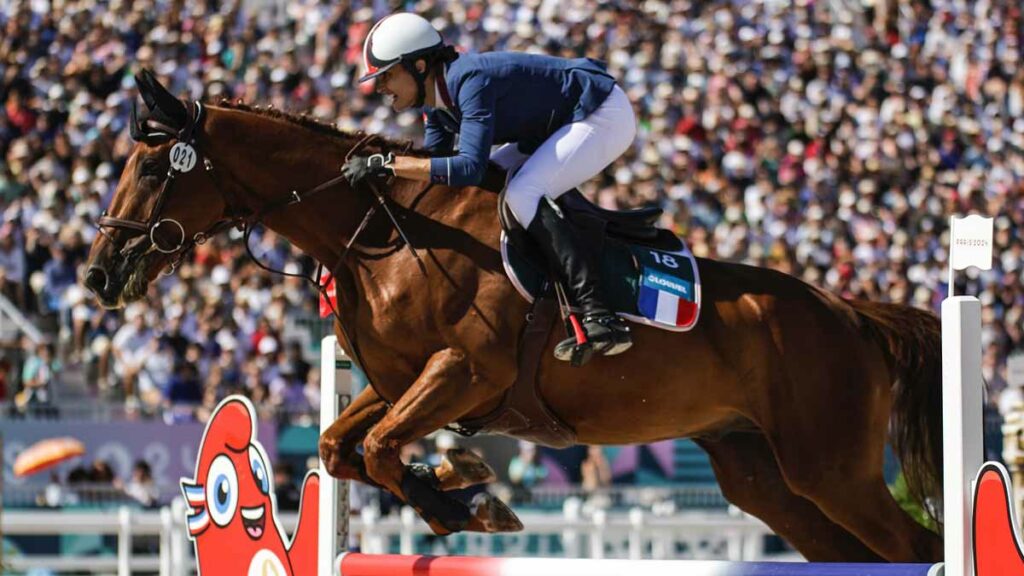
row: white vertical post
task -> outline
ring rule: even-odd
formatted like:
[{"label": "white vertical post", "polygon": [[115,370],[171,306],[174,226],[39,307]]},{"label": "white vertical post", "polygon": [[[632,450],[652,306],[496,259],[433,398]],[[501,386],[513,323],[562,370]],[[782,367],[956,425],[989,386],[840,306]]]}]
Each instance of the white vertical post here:
[{"label": "white vertical post", "polygon": [[643,557],[643,539],[644,515],[643,509],[639,507],[634,507],[629,510],[629,514],[630,531],[628,537],[628,558],[631,560],[641,560]]},{"label": "white vertical post", "polygon": [[386,543],[386,536],[379,525],[380,517],[380,511],[374,507],[363,507],[360,511],[360,517],[363,524],[363,531],[361,541],[362,552],[372,554],[383,554],[387,552]]},{"label": "white vertical post", "polygon": [[170,507],[164,506],[159,510],[161,527],[159,537],[159,576],[172,576],[171,549],[171,541],[173,537],[174,522]]},{"label": "white vertical post", "polygon": [[170,541],[171,542],[172,576],[190,576],[195,565],[191,555],[193,545],[188,539],[187,530],[183,527],[187,526],[187,519],[186,504],[180,496],[171,501],[171,509],[173,524]]},{"label": "white vertical post", "polygon": [[943,392],[943,434],[944,468],[943,472],[945,572],[948,576],[973,576],[973,554],[971,538],[973,480],[983,461],[981,346],[981,305],[976,297],[955,296],[944,300],[941,309]]},{"label": "white vertical post", "polygon": [[563,504],[563,514],[568,526],[562,533],[562,539],[564,556],[568,558],[583,558],[583,553],[581,539],[577,528],[582,518],[582,509],[583,501],[577,497],[568,497]]},{"label": "white vertical post", "polygon": [[763,559],[765,556],[764,545],[765,535],[762,529],[758,528],[744,530],[744,539],[743,550],[741,558],[742,561],[754,561]]},{"label": "white vertical post", "polygon": [[417,516],[414,509],[407,506],[403,506],[400,511],[400,521],[401,529],[399,537],[399,542],[400,554],[405,555],[412,555],[415,551],[414,532],[417,521]]},{"label": "white vertical post", "polygon": [[605,532],[607,521],[607,512],[602,509],[598,509],[593,512],[592,521],[593,525],[590,544],[591,549],[590,553],[590,557],[594,559],[604,559],[605,536]]},{"label": "white vertical post", "polygon": [[118,520],[119,524],[118,539],[118,576],[131,576],[131,557],[133,540],[132,529],[132,512],[130,508],[126,506],[121,506],[118,511]]},{"label": "white vertical post", "polygon": [[[321,459],[319,466],[320,488],[319,503],[318,552],[318,576],[333,576],[336,572],[338,555],[346,551],[348,546],[349,489],[348,481],[341,481],[328,474]],[[351,379],[351,361],[338,347],[336,336],[327,336],[321,342],[321,387],[320,430],[321,434],[332,425],[344,408],[350,403],[352,394]]]}]

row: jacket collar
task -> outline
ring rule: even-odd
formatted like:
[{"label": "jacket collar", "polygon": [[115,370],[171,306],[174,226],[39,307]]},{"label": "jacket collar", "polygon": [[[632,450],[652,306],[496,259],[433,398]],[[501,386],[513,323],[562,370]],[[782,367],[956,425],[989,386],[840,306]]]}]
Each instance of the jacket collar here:
[{"label": "jacket collar", "polygon": [[444,66],[440,68],[440,73],[435,76],[436,103],[438,108],[443,108],[457,115],[458,111],[450,95],[448,88],[446,74],[448,67]]}]

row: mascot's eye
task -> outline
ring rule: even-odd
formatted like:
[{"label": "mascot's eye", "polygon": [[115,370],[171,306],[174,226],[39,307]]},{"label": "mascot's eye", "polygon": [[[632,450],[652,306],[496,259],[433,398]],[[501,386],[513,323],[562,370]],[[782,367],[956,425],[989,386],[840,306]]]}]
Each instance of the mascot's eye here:
[{"label": "mascot's eye", "polygon": [[216,457],[210,467],[205,485],[206,489],[207,508],[214,523],[218,526],[223,527],[228,525],[234,516],[237,507],[239,494],[237,473],[234,464],[228,456],[223,454]]},{"label": "mascot's eye", "polygon": [[250,445],[248,454],[252,473],[256,484],[264,495],[269,494],[270,484],[270,480],[266,461],[262,454],[254,445]]}]

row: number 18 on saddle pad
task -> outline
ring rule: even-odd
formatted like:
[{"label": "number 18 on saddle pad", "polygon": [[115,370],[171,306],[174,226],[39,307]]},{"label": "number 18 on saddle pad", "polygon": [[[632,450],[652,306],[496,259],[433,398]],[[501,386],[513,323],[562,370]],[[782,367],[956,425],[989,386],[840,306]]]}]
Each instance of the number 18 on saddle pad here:
[{"label": "number 18 on saddle pad", "polygon": [[699,288],[696,265],[692,254],[687,250],[671,253],[639,246],[630,246],[638,265],[640,275],[637,299],[638,312],[642,318],[674,330],[687,330],[695,324],[698,316]]}]

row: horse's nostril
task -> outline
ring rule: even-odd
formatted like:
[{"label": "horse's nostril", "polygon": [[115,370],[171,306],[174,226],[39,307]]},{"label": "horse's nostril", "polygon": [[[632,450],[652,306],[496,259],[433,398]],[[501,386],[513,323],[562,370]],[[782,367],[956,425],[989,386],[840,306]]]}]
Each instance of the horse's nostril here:
[{"label": "horse's nostril", "polygon": [[92,266],[87,270],[84,282],[85,286],[97,295],[102,293],[107,288],[108,277],[106,271],[97,266]]}]

